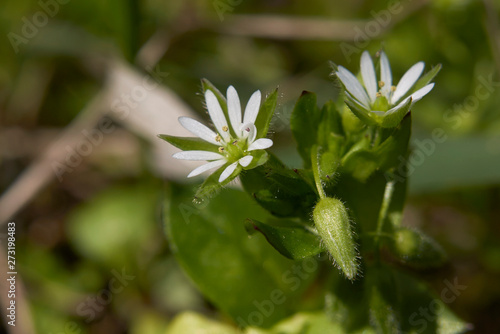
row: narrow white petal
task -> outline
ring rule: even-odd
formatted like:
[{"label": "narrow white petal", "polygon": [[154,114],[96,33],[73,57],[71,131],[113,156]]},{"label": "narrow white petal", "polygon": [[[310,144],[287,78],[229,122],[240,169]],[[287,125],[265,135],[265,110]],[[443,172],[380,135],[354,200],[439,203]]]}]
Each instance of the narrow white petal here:
[{"label": "narrow white petal", "polygon": [[361,58],[361,73],[364,85],[372,103],[376,100],[377,87],[377,80],[373,63],[372,59],[368,52],[364,51]]},{"label": "narrow white petal", "polygon": [[387,97],[388,97],[388,93],[390,92],[392,84],[392,74],[389,61],[385,53],[382,50],[380,57],[380,74],[381,80],[384,84],[384,85],[381,89],[382,93]]},{"label": "narrow white petal", "polygon": [[243,134],[241,138],[248,138],[247,141],[248,144],[252,144],[255,139],[257,130],[256,131],[256,126],[252,123],[247,123],[249,124],[244,124],[241,126],[241,130]]},{"label": "narrow white petal", "polygon": [[238,161],[241,166],[246,167],[250,164],[253,159],[253,156],[249,155],[250,156],[246,156],[242,158]]},{"label": "narrow white petal", "polygon": [[229,118],[231,123],[232,128],[237,136],[241,138],[241,132],[239,129],[241,125],[242,121],[242,117],[240,100],[236,90],[233,86],[229,86],[227,90],[227,101]]},{"label": "narrow white petal", "polygon": [[431,83],[413,93],[412,95],[406,98],[401,102],[397,105],[399,106],[407,102],[409,100],[408,99],[412,98],[412,104],[418,101],[432,90],[434,86],[434,83]]},{"label": "narrow white petal", "polygon": [[349,71],[340,65],[336,74],[343,84],[348,92],[352,95],[367,108],[369,109],[370,104],[368,95],[356,77]]},{"label": "narrow white petal", "polygon": [[238,161],[229,165],[221,174],[219,180],[219,182],[222,182],[232,175],[236,168],[238,163]]},{"label": "narrow white petal", "polygon": [[200,160],[200,161],[204,160],[208,161],[209,160],[217,160],[225,157],[215,152],[191,150],[193,151],[185,151],[179,152],[174,154],[173,157],[177,159],[188,160]]},{"label": "narrow white petal", "polygon": [[205,95],[206,103],[209,114],[217,130],[224,140],[229,140],[229,135],[228,131],[223,131],[223,128],[228,126],[227,121],[225,117],[222,109],[215,95],[211,90],[206,90]]},{"label": "narrow white petal", "polygon": [[434,83],[431,83],[418,90],[411,95],[412,100],[412,104],[413,103],[420,100],[422,98],[432,90],[434,86]]},{"label": "narrow white petal", "polygon": [[196,176],[204,172],[221,166],[225,164],[226,162],[225,158],[220,160],[216,160],[200,166],[195,169],[188,174],[188,178]]},{"label": "narrow white petal", "polygon": [[198,137],[206,141],[215,145],[220,145],[215,139],[217,134],[210,129],[201,123],[191,118],[182,116],[178,118],[179,123],[187,130]]},{"label": "narrow white petal", "polygon": [[247,151],[251,151],[261,149],[266,149],[272,146],[273,145],[273,141],[271,139],[265,138],[262,138],[258,139],[251,144],[249,146],[247,150]]},{"label": "narrow white petal", "polygon": [[409,69],[403,76],[399,82],[392,97],[391,105],[397,103],[408,91],[416,82],[422,73],[425,66],[423,62],[418,62]]},{"label": "narrow white petal", "polygon": [[261,100],[261,93],[258,89],[257,91],[253,93],[248,102],[245,109],[243,124],[251,123],[255,123],[255,121],[259,112]]}]

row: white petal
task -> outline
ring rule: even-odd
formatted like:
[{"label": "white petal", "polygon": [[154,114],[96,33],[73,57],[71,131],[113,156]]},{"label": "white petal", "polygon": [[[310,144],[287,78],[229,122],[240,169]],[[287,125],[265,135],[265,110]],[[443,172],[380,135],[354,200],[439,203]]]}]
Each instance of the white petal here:
[{"label": "white petal", "polygon": [[401,102],[398,105],[398,106],[403,104],[406,103],[409,98],[412,98],[412,103],[414,103],[418,101],[432,90],[434,86],[434,83],[431,83],[413,93],[412,95],[406,98]]},{"label": "white petal", "polygon": [[245,109],[243,124],[251,123],[255,123],[255,121],[259,112],[261,100],[261,93],[258,89],[257,91],[253,93],[248,102]]},{"label": "white petal", "polygon": [[191,151],[185,151],[179,152],[174,154],[173,157],[177,159],[188,160],[201,160],[199,161],[206,160],[206,161],[213,160],[217,160],[225,157],[220,154],[213,152],[197,150],[193,150]]},{"label": "white petal", "polygon": [[372,103],[376,100],[377,87],[377,80],[373,63],[372,59],[368,52],[364,51],[361,58],[361,73],[364,85]]},{"label": "white petal", "polygon": [[248,138],[246,142],[250,145],[255,139],[257,130],[256,129],[255,125],[253,123],[249,123],[241,126],[241,130],[243,133],[242,138]]},{"label": "white petal", "polygon": [[217,134],[207,127],[201,123],[191,118],[182,116],[178,118],[179,123],[187,130],[198,137],[206,141],[215,145],[220,145],[215,139]]},{"label": "white petal", "polygon": [[223,182],[225,180],[230,176],[232,175],[232,174],[235,170],[237,166],[238,162],[235,162],[231,164],[221,173],[219,180],[219,182]]},{"label": "white petal", "polygon": [[412,103],[418,101],[432,90],[434,86],[434,83],[431,83],[418,90],[411,95],[412,101]]},{"label": "white petal", "polygon": [[336,74],[343,84],[348,92],[352,95],[367,108],[369,109],[370,104],[368,95],[360,83],[354,75],[349,71],[340,65]]},{"label": "white petal", "polygon": [[244,157],[240,159],[238,160],[240,161],[238,161],[241,166],[246,167],[250,164],[253,159],[253,156],[249,155]]},{"label": "white petal", "polygon": [[272,146],[273,145],[273,141],[271,139],[265,138],[260,138],[255,141],[248,147],[247,151],[251,151],[261,149],[266,149]]},{"label": "white petal", "polygon": [[228,131],[223,131],[223,128],[228,126],[227,121],[225,117],[222,109],[215,95],[211,90],[206,90],[205,95],[206,103],[209,114],[217,130],[224,140],[229,140],[229,135]]},{"label": "white petal", "polygon": [[220,160],[216,160],[200,166],[195,169],[188,174],[188,178],[196,176],[202,173],[211,169],[219,167],[225,164],[226,162],[225,158]]},{"label": "white petal", "polygon": [[397,103],[408,91],[416,82],[422,73],[425,66],[423,62],[418,62],[409,69],[403,76],[399,82],[394,93],[392,97],[392,101],[389,103],[393,104]]},{"label": "white petal", "polygon": [[232,128],[237,136],[241,138],[241,132],[239,129],[241,125],[242,121],[241,106],[239,97],[236,90],[233,86],[229,86],[227,90],[227,101],[229,118],[231,123]]},{"label": "white petal", "polygon": [[384,85],[381,89],[382,93],[387,97],[389,92],[390,92],[392,85],[392,74],[389,61],[385,53],[382,50],[380,57],[380,74],[381,80],[384,84]]}]

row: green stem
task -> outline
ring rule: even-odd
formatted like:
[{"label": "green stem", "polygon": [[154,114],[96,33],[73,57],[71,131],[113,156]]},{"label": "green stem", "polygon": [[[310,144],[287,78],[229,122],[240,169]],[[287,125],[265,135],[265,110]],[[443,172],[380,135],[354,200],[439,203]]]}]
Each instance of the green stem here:
[{"label": "green stem", "polygon": [[392,198],[394,191],[395,181],[393,180],[386,183],[386,185],[383,199],[379,213],[375,235],[375,245],[378,251],[380,247],[379,242],[380,238],[379,237],[382,233],[384,221],[386,220],[388,211]]},{"label": "green stem", "polygon": [[326,198],[326,195],[322,186],[320,176],[320,168],[318,158],[318,146],[314,144],[311,148],[311,159],[312,169],[314,177],[314,179],[318,193],[318,194],[321,199]]}]

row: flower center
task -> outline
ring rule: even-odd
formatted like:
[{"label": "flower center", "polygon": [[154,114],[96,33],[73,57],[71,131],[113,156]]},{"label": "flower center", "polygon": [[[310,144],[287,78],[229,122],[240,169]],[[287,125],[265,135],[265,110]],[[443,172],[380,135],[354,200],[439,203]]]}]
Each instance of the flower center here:
[{"label": "flower center", "polygon": [[372,106],[374,110],[381,111],[387,111],[389,108],[389,104],[387,98],[379,92],[377,93],[377,97],[375,101]]},{"label": "flower center", "polygon": [[[248,148],[248,144],[247,139],[235,139],[231,135],[227,141],[221,139],[219,133],[216,139],[221,145],[218,150],[221,154],[225,156],[229,162],[234,162],[247,155],[246,152]],[[217,140],[218,137],[221,140]]]}]

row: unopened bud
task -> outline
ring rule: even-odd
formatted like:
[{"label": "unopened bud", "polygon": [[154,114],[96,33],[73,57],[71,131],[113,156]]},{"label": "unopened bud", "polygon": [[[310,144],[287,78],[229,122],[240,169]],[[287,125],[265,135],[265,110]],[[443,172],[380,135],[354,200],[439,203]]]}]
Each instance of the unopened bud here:
[{"label": "unopened bud", "polygon": [[335,198],[323,198],[317,204],[313,212],[313,216],[316,228],[324,243],[339,269],[350,279],[354,279],[358,272],[359,267],[358,258],[358,254],[354,240],[350,219],[344,204],[339,200]]}]

